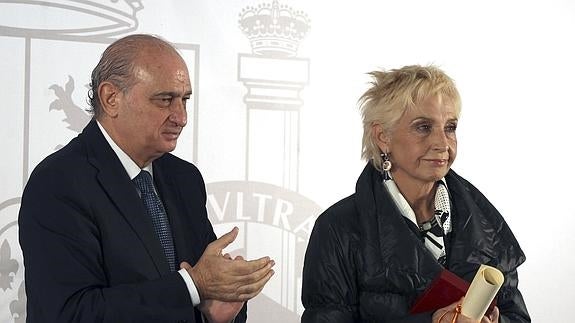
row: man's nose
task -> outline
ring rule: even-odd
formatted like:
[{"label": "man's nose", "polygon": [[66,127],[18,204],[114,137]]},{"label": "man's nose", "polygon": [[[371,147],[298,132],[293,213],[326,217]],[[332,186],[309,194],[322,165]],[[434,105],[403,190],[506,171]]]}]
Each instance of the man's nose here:
[{"label": "man's nose", "polygon": [[172,122],[176,123],[178,126],[183,127],[187,124],[187,112],[185,102],[179,100],[172,106],[172,110],[169,119]]}]

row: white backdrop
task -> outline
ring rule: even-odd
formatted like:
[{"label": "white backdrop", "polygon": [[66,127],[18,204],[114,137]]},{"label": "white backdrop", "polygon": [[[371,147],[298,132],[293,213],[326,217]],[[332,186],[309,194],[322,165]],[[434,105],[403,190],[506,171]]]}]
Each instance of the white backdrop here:
[{"label": "white backdrop", "polygon": [[277,260],[277,275],[250,306],[250,322],[264,322],[273,314],[278,322],[298,322],[300,313],[301,263],[311,225],[320,211],[352,192],[363,164],[360,158],[362,129],[356,102],[370,81],[365,73],[381,67],[394,68],[410,64],[437,64],[456,80],[464,103],[459,129],[459,154],[453,168],[477,186],[505,216],[527,255],[527,261],[520,269],[520,285],[534,322],[559,322],[568,317],[569,301],[575,299],[575,285],[567,274],[575,272],[575,245],[570,222],[575,215],[572,163],[575,157],[572,146],[574,122],[573,76],[575,72],[575,2],[564,0],[530,1],[465,1],[391,0],[325,1],[284,0],[279,2],[280,24],[295,17],[289,40],[279,39],[266,50],[254,51],[248,37],[257,32],[256,16],[272,10],[272,0],[149,1],[139,0],[65,1],[0,0],[0,115],[5,117],[0,128],[0,322],[21,322],[24,316],[23,267],[17,240],[17,215],[22,188],[30,171],[41,159],[75,137],[87,119],[81,108],[86,108],[86,84],[103,48],[114,39],[134,32],[155,33],[175,43],[187,60],[195,88],[190,120],[176,153],[198,165],[206,180],[209,195],[208,208],[217,233],[237,224],[242,232],[232,249],[251,258],[269,254]]}]

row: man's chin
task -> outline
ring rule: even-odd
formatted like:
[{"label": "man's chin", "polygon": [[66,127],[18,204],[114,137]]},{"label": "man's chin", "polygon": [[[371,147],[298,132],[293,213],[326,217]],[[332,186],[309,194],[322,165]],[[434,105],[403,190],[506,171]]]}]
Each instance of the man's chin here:
[{"label": "man's chin", "polygon": [[169,153],[175,150],[177,145],[177,141],[175,140],[168,140],[170,141],[165,141],[161,144],[163,145],[157,149],[157,152],[161,155],[166,154],[164,153]]},{"label": "man's chin", "polygon": [[176,146],[176,142],[174,142],[173,145],[168,145],[164,151],[164,153],[168,153],[173,151],[175,150],[177,145]]}]

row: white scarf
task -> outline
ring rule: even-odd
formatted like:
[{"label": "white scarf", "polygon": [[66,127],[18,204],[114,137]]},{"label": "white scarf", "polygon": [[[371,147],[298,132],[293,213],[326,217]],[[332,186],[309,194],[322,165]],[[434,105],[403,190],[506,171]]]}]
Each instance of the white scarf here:
[{"label": "white scarf", "polygon": [[402,215],[412,221],[415,225],[419,227],[421,235],[424,237],[424,243],[427,248],[433,255],[437,259],[440,264],[444,265],[446,256],[444,240],[443,237],[450,232],[452,228],[451,223],[451,211],[449,195],[445,179],[443,177],[437,184],[435,199],[435,208],[434,217],[431,221],[418,225],[414,212],[404,197],[400,192],[393,179],[383,181],[384,185],[394,201]]}]

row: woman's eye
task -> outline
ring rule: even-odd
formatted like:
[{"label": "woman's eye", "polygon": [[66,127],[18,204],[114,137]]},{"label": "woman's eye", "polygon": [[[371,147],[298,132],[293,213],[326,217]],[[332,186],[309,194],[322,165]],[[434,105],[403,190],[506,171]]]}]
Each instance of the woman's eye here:
[{"label": "woman's eye", "polygon": [[432,127],[430,124],[421,124],[416,126],[416,130],[421,133],[429,133],[431,131]]},{"label": "woman's eye", "polygon": [[448,125],[445,127],[445,131],[450,133],[454,133],[456,131],[457,127],[457,125],[455,124],[450,124],[452,125]]}]

